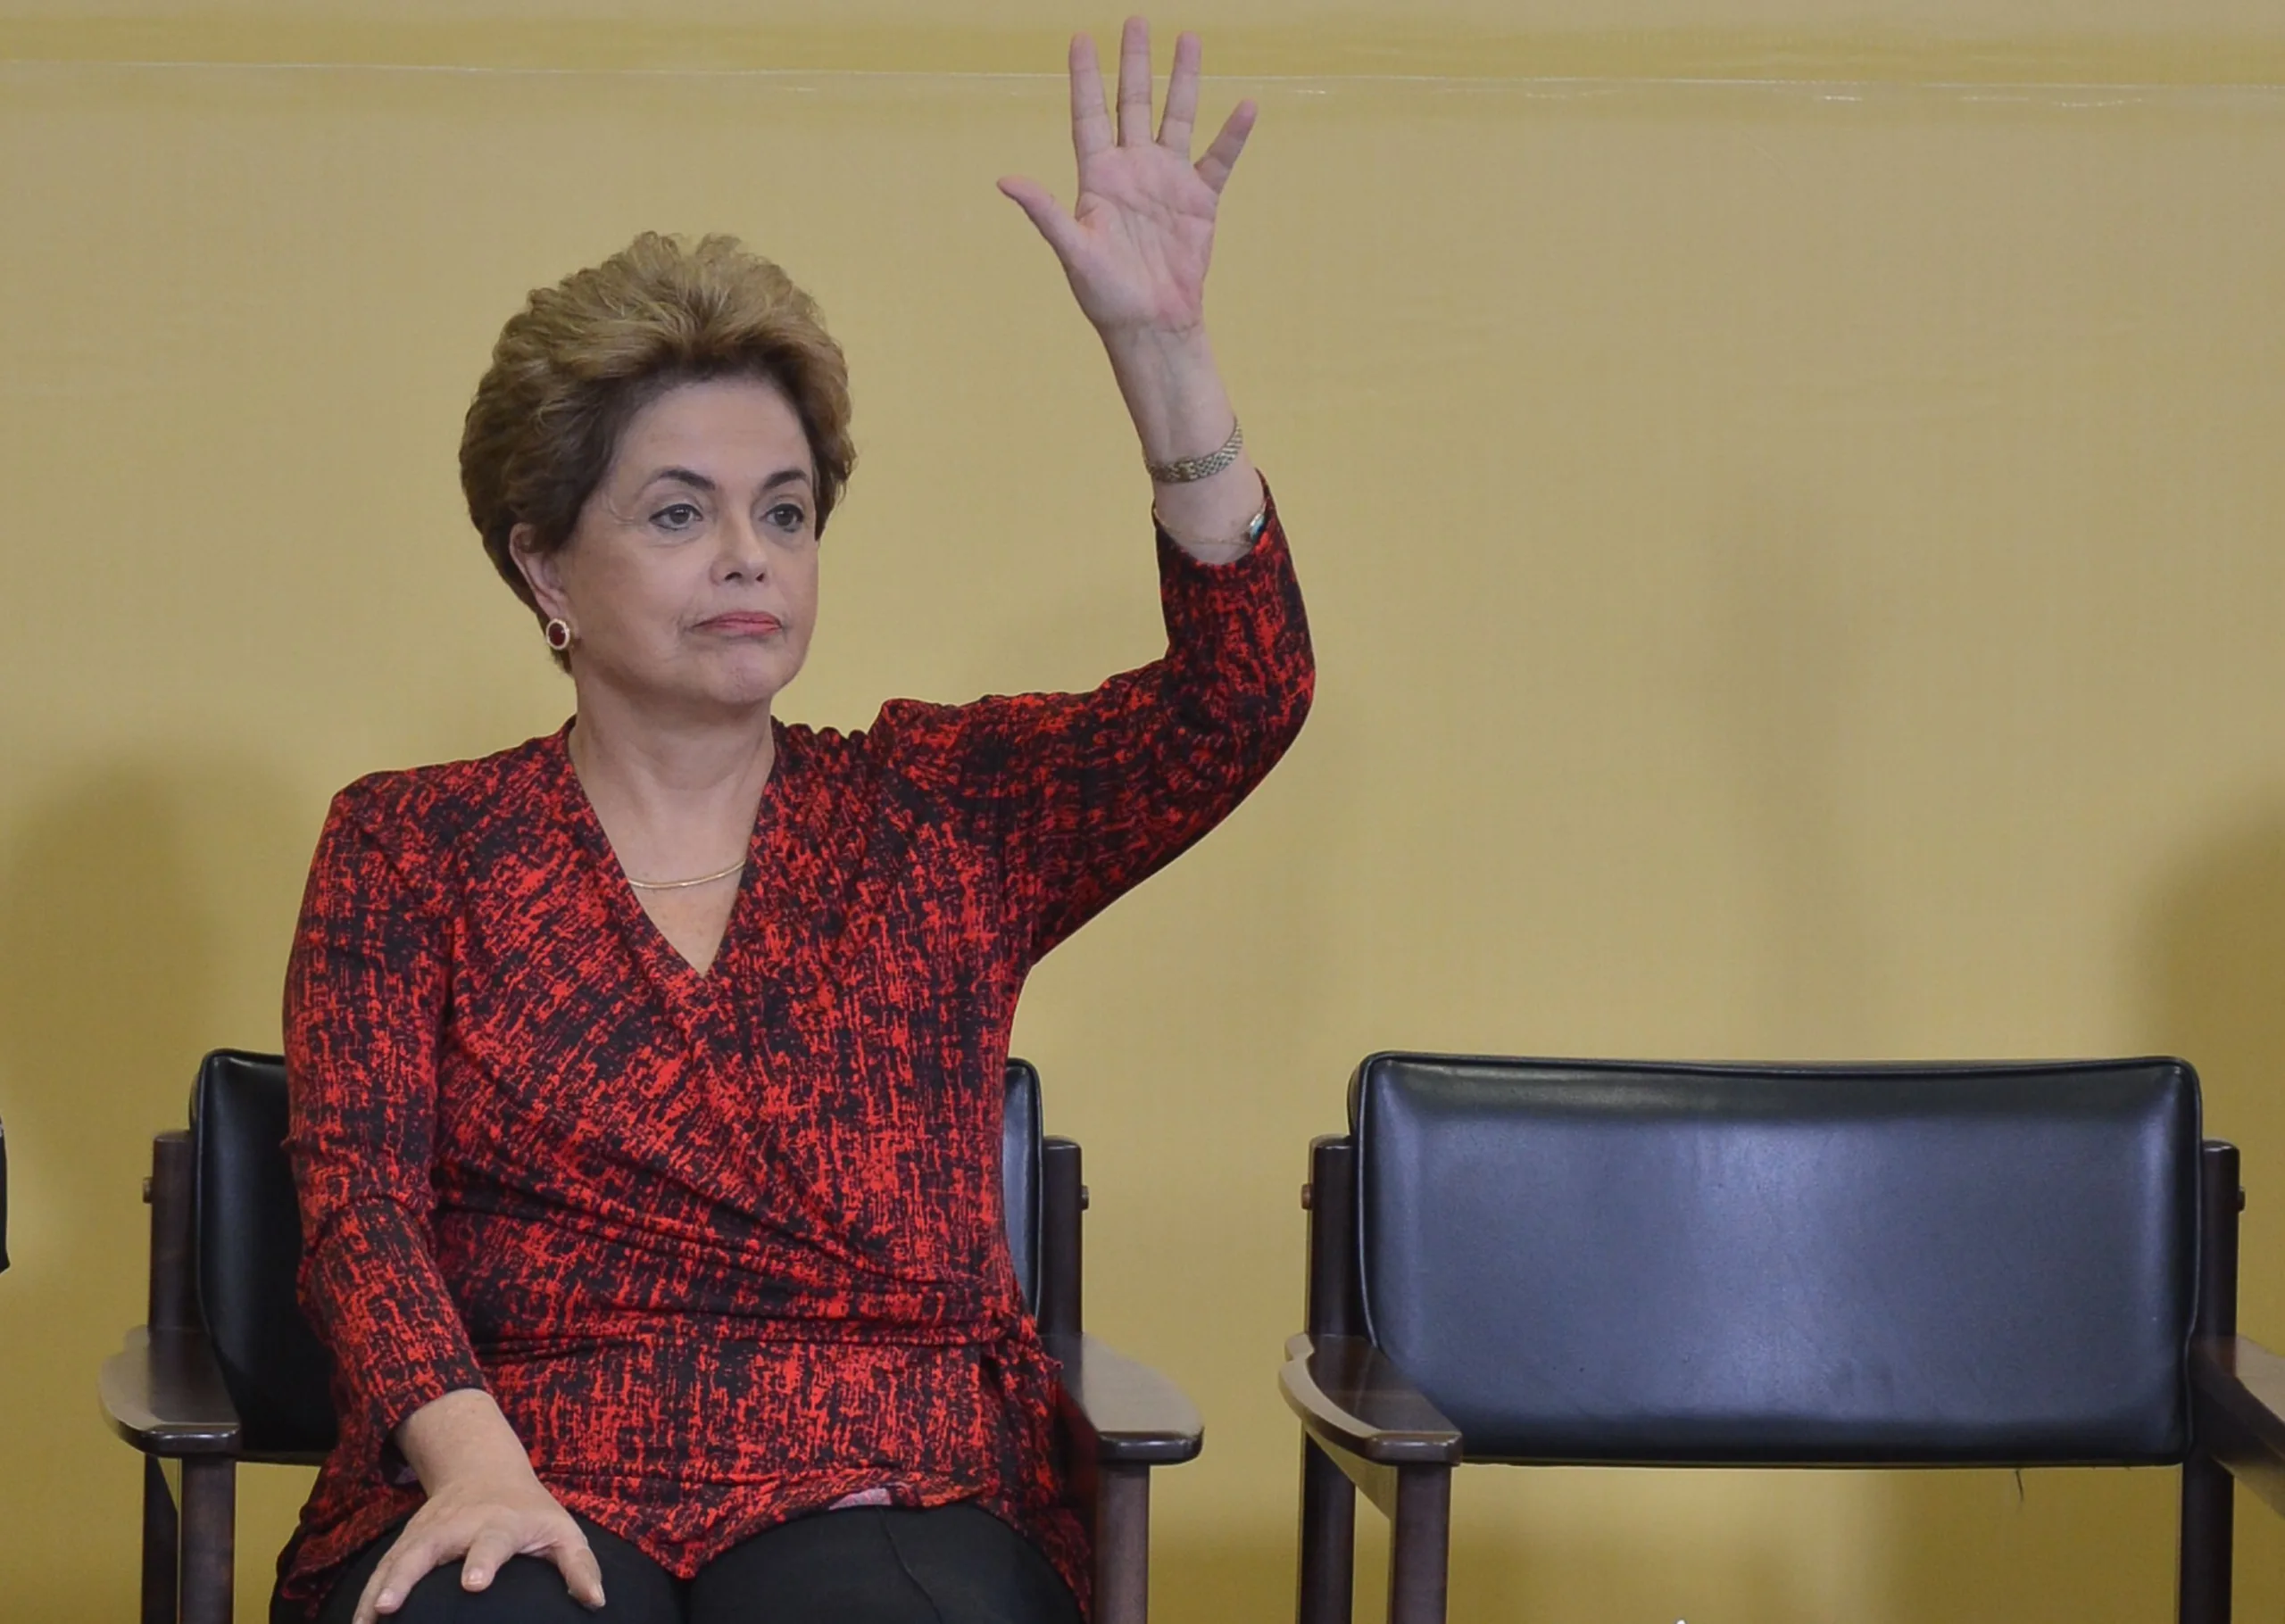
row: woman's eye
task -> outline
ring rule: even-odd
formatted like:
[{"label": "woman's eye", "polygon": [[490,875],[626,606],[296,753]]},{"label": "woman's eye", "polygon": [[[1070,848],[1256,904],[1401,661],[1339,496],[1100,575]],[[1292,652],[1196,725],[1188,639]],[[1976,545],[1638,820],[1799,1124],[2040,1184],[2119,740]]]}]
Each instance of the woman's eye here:
[{"label": "woman's eye", "polygon": [[807,519],[805,511],[800,505],[789,502],[780,504],[771,510],[768,516],[769,522],[788,533],[798,533],[805,526]]},{"label": "woman's eye", "polygon": [[698,522],[702,516],[695,505],[686,502],[677,502],[662,509],[652,515],[652,522],[671,531],[686,528]]}]

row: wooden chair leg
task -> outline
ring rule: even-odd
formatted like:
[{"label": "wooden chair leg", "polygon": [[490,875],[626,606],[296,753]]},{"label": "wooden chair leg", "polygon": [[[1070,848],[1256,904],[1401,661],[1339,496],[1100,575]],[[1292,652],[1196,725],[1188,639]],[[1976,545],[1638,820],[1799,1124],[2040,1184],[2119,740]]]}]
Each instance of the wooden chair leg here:
[{"label": "wooden chair leg", "polygon": [[144,1474],[141,1600],[141,1624],[178,1624],[179,1515],[162,1462],[157,1457],[145,1455]]},{"label": "wooden chair leg", "polygon": [[[2178,1624],[2230,1624],[2232,1597],[2234,1485],[2230,1472],[2205,1450],[2193,1445],[2181,1475],[2178,1600]],[[2209,1140],[2201,1145],[2199,1169],[2200,1272],[2194,1341],[2231,1338],[2236,1332],[2240,1214],[2245,1204],[2239,1149],[2226,1142]],[[2194,1415],[2192,1437],[2201,1429]]]},{"label": "wooden chair leg", "polygon": [[1150,1469],[1145,1465],[1100,1465],[1096,1483],[1095,1553],[1093,1615],[1096,1624],[1146,1624],[1148,1608]]},{"label": "wooden chair leg", "polygon": [[1447,1605],[1450,1472],[1449,1466],[1401,1468],[1399,1473],[1395,1511],[1391,1533],[1388,1624],[1444,1624]]},{"label": "wooden chair leg", "polygon": [[235,1461],[227,1457],[192,1457],[181,1461],[180,1576],[180,1624],[232,1624],[235,1531]]},{"label": "wooden chair leg", "polygon": [[2195,1450],[2181,1469],[2178,1606],[2178,1624],[2228,1624],[2231,1616],[2233,1549],[2233,1482],[2227,1470],[2209,1456]]},{"label": "wooden chair leg", "polygon": [[1334,1461],[1307,1436],[1302,1437],[1301,1504],[1299,1550],[1297,1624],[1350,1624],[1353,1609],[1356,1496],[1354,1486]]}]

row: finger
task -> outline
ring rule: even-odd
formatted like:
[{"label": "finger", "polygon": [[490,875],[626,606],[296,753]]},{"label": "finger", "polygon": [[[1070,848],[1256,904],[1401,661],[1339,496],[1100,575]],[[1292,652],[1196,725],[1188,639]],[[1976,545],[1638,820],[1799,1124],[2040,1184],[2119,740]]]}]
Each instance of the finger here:
[{"label": "finger", "polygon": [[372,1624],[376,1616],[392,1614],[402,1606],[413,1587],[436,1565],[438,1552],[425,1540],[399,1540],[376,1570],[367,1586],[355,1624]]},{"label": "finger", "polygon": [[1083,168],[1093,155],[1109,149],[1114,143],[1105,102],[1099,61],[1093,38],[1082,33],[1072,37],[1068,61],[1074,153]]},{"label": "finger", "polygon": [[1226,122],[1210,147],[1195,166],[1197,172],[1217,195],[1225,188],[1258,117],[1258,108],[1251,100],[1241,102]]},{"label": "finger", "polygon": [[1122,34],[1118,90],[1118,139],[1121,145],[1140,145],[1151,141],[1152,76],[1147,21],[1138,16],[1127,20]]},{"label": "finger", "polygon": [[479,1591],[488,1587],[501,1566],[518,1553],[518,1542],[499,1528],[486,1527],[470,1544],[463,1561],[461,1585],[465,1591]]},{"label": "finger", "polygon": [[583,1537],[577,1543],[559,1547],[555,1553],[555,1561],[574,1599],[590,1609],[601,1609],[605,1600],[599,1562]]},{"label": "finger", "polygon": [[1197,35],[1186,32],[1178,36],[1159,138],[1159,144],[1188,159],[1197,105],[1201,46]]},{"label": "finger", "polygon": [[1045,188],[1035,182],[1018,177],[1007,177],[998,182],[999,189],[1022,209],[1059,258],[1068,263],[1079,246],[1080,228]]},{"label": "finger", "polygon": [[370,1576],[353,1611],[352,1624],[377,1624],[378,1617],[377,1599],[380,1582],[380,1573],[378,1568]]}]

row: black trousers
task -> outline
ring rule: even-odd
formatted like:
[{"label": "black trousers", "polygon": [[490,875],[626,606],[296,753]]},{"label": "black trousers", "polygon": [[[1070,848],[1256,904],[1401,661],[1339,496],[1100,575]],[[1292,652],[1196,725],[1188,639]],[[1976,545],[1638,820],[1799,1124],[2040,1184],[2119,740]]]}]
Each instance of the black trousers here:
[{"label": "black trousers", "polygon": [[[593,1613],[570,1598],[559,1570],[547,1560],[519,1556],[503,1565],[485,1592],[463,1591],[459,1561],[436,1569],[419,1582],[394,1617],[396,1624],[1081,1624],[1076,1602],[1043,1554],[1007,1524],[975,1505],[955,1504],[922,1510],[854,1508],[816,1513],[766,1530],[726,1552],[689,1581],[678,1580],[630,1544],[580,1518],[600,1566],[607,1605]],[[349,1624],[364,1586],[397,1536],[394,1529],[347,1566],[319,1616],[319,1624]],[[273,1624],[287,1624],[284,1610],[273,1610]]]}]

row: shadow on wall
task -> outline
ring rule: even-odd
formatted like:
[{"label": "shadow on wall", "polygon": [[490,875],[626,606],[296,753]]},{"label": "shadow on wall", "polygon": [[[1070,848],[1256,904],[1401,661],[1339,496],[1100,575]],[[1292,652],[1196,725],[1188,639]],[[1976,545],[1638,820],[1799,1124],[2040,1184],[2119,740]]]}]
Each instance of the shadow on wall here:
[{"label": "shadow on wall", "polygon": [[[2248,1200],[2241,1237],[2240,1325],[2274,1347],[2285,1346],[2285,796],[2273,794],[2265,803],[2218,828],[2167,872],[2147,914],[2138,980],[2148,990],[2146,1024],[2150,1047],[2182,1055],[2198,1067],[2203,1083],[2206,1133],[2239,1143]],[[2248,1618],[2285,1615],[2285,1521],[2241,1492],[2238,1519],[2238,1614]]]},{"label": "shadow on wall", "polygon": [[2167,874],[2140,939],[2145,957],[2138,980],[2149,990],[2146,1026],[2153,1044],[2189,1058],[2202,1077],[2207,1134],[2239,1141],[2244,1152],[2243,1181],[2248,1193],[2240,1297],[2240,1319],[2250,1333],[2285,1343],[2285,804],[2270,806],[2218,832]]},{"label": "shadow on wall", "polygon": [[[12,823],[0,853],[0,1104],[9,1132],[16,1182],[15,1267],[0,1285],[0,1344],[8,1349],[8,1378],[0,1387],[0,1430],[14,1460],[47,1463],[0,1493],[0,1587],[10,1615],[93,1624],[132,1611],[139,1480],[137,1459],[105,1432],[94,1400],[95,1371],[127,1326],[143,1319],[148,1218],[138,1198],[153,1131],[181,1123],[195,1058],[222,1034],[228,942],[263,927],[275,905],[269,887],[232,883],[244,867],[303,862],[307,839],[278,814],[282,794],[262,774],[139,763],[107,767],[70,782]],[[250,923],[228,917],[239,907],[265,916]]]},{"label": "shadow on wall", "polygon": [[[2134,938],[2140,956],[2129,973],[2143,992],[2134,1046],[2185,1056],[2200,1070],[2208,1134],[2238,1139],[2247,1153],[2241,1320],[2250,1333],[2285,1341],[2285,1100],[2276,1084],[2285,1069],[2285,805],[2274,805],[2223,827],[2166,872]],[[1895,1484],[1898,1541],[1890,1617],[2093,1624],[2171,1616],[2178,1478],[2173,1471],[2048,1471],[2023,1474],[1973,1473],[1964,1492],[1957,1473],[1899,1477]],[[2285,1607],[2285,1525],[2241,1493],[2238,1520],[2237,1614],[2273,1618]]]}]

